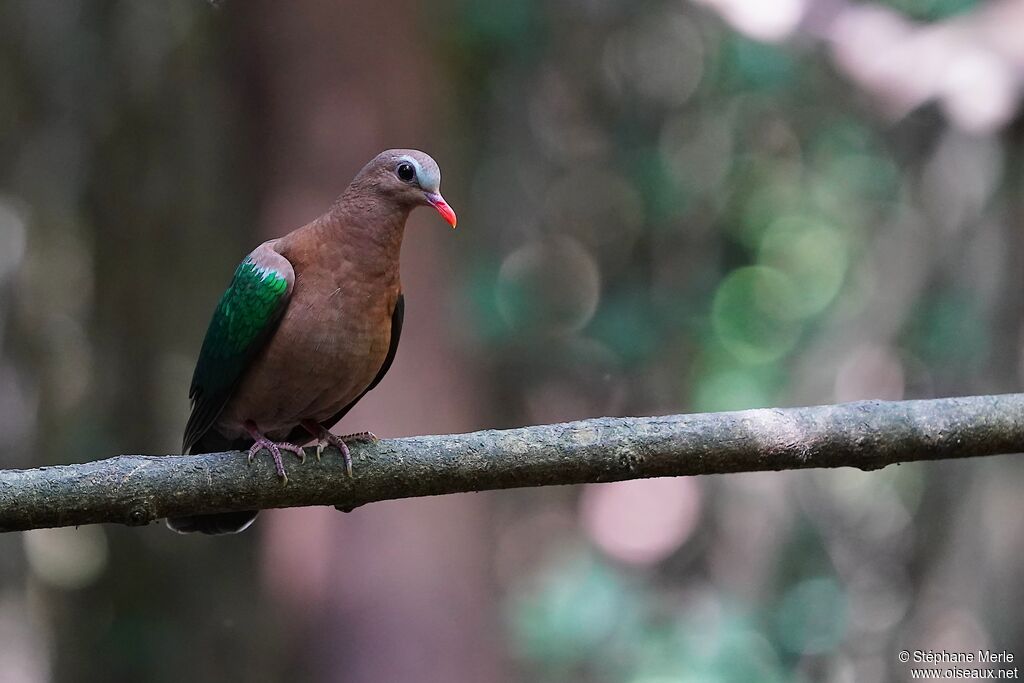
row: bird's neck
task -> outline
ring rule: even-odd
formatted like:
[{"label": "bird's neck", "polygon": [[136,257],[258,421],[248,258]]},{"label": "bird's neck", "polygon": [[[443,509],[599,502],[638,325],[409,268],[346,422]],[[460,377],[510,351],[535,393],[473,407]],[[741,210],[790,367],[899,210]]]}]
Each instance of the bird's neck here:
[{"label": "bird's neck", "polygon": [[410,208],[398,206],[356,193],[345,193],[318,222],[326,242],[336,246],[348,255],[352,255],[365,263],[378,264],[397,275],[402,239]]},{"label": "bird's neck", "polygon": [[349,283],[354,280],[372,283],[386,291],[400,289],[399,258],[405,223],[410,209],[384,205],[380,202],[364,201],[359,197],[343,195],[327,213],[303,227],[279,239],[276,249],[290,261],[298,274],[323,270],[328,281],[333,277]]}]

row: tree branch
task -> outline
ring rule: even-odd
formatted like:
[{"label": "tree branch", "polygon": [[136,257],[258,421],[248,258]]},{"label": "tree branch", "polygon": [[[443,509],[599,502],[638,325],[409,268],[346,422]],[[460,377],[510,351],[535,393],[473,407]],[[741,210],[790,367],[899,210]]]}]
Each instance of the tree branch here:
[{"label": "tree branch", "polygon": [[250,467],[244,454],[235,452],[187,456],[125,455],[88,463],[23,470],[0,470],[0,532],[107,522],[141,525],[166,516],[280,507],[331,505],[347,511],[372,501],[482,490],[613,481],[651,477],[844,466],[870,470],[901,462],[1024,452],[1024,394],[900,402],[869,401],[828,406],[634,418],[605,418],[508,430],[396,439],[352,446],[356,477],[348,478],[338,451],[328,450],[321,462],[288,460],[289,484],[280,484],[265,453]]}]

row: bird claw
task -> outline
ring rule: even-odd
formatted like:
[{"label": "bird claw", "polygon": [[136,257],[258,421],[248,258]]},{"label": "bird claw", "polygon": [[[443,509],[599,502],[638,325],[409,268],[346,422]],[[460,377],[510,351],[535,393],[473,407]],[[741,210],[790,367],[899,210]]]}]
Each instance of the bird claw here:
[{"label": "bird claw", "polygon": [[341,453],[345,463],[346,473],[349,477],[353,477],[353,471],[351,454],[349,449],[343,438],[329,433],[319,442],[318,451],[321,451],[329,445],[335,446]]},{"label": "bird claw", "polygon": [[293,453],[300,459],[300,464],[305,462],[305,452],[301,447],[287,442],[276,443],[262,436],[253,443],[248,452],[248,463],[251,465],[260,451],[267,450],[271,455],[274,462],[275,470],[278,477],[282,480],[282,484],[286,485],[288,482],[287,474],[284,468],[281,451],[287,451]]},{"label": "bird claw", "polygon": [[346,472],[349,477],[353,477],[353,467],[351,453],[346,441],[360,441],[373,442],[378,441],[378,437],[371,432],[366,431],[340,436],[334,434],[327,430],[321,423],[310,420],[304,420],[301,424],[310,435],[317,439],[315,452],[318,463],[325,449],[330,446],[337,447],[345,461]]},{"label": "bird claw", "polygon": [[371,432],[362,432],[340,436],[329,432],[317,442],[316,451],[317,460],[320,461],[323,452],[327,447],[332,446],[336,447],[341,453],[345,463],[346,473],[349,477],[353,477],[353,465],[350,450],[346,441],[351,441],[374,442],[380,440]]}]

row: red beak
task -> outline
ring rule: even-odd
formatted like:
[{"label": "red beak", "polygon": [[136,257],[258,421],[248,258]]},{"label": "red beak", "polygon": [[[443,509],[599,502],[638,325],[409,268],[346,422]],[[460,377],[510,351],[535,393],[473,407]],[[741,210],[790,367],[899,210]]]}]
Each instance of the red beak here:
[{"label": "red beak", "polygon": [[433,193],[427,192],[425,195],[427,202],[434,207],[445,220],[450,224],[453,229],[456,228],[457,218],[454,211],[439,193]]}]

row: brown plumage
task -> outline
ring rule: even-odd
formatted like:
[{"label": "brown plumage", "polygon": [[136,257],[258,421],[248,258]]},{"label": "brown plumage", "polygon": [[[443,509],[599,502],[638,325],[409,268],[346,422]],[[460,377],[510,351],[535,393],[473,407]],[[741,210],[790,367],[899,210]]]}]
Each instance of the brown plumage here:
[{"label": "brown plumage", "polygon": [[[250,459],[262,450],[269,450],[280,478],[287,482],[280,451],[303,452],[297,445],[318,439],[318,453],[328,443],[341,449],[351,473],[351,461],[345,441],[327,431],[388,371],[398,345],[404,309],[399,270],[399,255],[407,216],[415,206],[433,205],[454,228],[455,215],[439,194],[440,172],[431,157],[416,150],[388,150],[367,164],[326,214],[283,237],[263,243],[245,258],[220,302],[203,343],[190,391],[194,407],[185,431],[184,448],[191,454],[249,447]],[[255,517],[256,511],[168,519],[168,526],[181,532],[228,533],[243,530]]]}]

